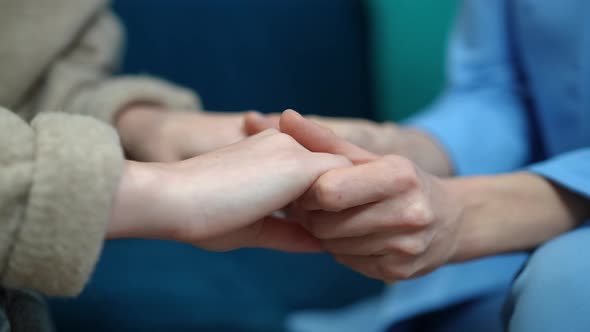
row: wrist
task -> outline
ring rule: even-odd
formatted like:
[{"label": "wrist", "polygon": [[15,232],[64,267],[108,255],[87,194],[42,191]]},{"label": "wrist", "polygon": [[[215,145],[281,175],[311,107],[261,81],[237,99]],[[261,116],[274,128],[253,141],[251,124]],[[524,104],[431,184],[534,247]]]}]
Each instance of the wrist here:
[{"label": "wrist", "polygon": [[588,202],[583,198],[556,185],[544,178],[531,173],[513,173],[515,174],[448,179],[458,197],[458,201],[462,211],[460,219],[460,228],[457,254],[453,261],[461,261],[486,256],[518,251],[529,250],[576,227],[588,217]]},{"label": "wrist", "polygon": [[165,239],[169,233],[167,229],[160,212],[165,191],[161,189],[165,181],[157,164],[143,163],[131,161],[127,161],[125,165],[117,191],[114,196],[112,212],[112,219],[107,229],[107,238],[111,239],[116,238],[161,238]]},{"label": "wrist", "polygon": [[446,185],[455,205],[459,212],[457,215],[458,230],[456,240],[456,249],[452,258],[451,256],[451,262],[459,262],[484,256],[488,247],[488,242],[493,241],[494,234],[485,223],[478,222],[485,213],[487,201],[486,192],[480,189],[485,186],[488,179],[484,177],[475,177],[471,178],[452,178],[442,180]]},{"label": "wrist", "polygon": [[401,154],[404,155],[417,164],[423,169],[432,174],[442,177],[448,177],[454,174],[449,157],[444,149],[433,137],[426,133],[412,128],[401,128],[400,145]]}]

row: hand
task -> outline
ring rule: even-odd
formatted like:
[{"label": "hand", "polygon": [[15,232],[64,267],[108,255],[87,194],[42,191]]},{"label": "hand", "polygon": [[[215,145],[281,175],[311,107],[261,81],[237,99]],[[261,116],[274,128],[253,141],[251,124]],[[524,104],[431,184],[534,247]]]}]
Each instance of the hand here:
[{"label": "hand", "polygon": [[170,111],[161,109],[153,105],[138,104],[130,106],[119,114],[116,125],[120,135],[123,146],[130,158],[139,161],[173,162],[190,158],[239,141],[247,137],[243,128],[243,113],[221,113],[186,111]]},{"label": "hand", "polygon": [[384,280],[389,282],[419,276],[433,270],[450,261],[456,253],[456,245],[461,225],[461,209],[446,182],[424,172],[405,157],[393,155],[379,156],[363,150],[340,138],[327,129],[319,126],[291,111],[286,111],[280,119],[281,131],[290,135],[311,151],[341,154],[354,161],[355,166],[332,170],[324,173],[295,205],[296,214],[308,231],[321,240],[322,246],[333,255],[337,261],[370,277]]},{"label": "hand", "polygon": [[345,157],[309,152],[292,138],[275,130],[268,130],[235,144],[185,161],[167,164],[147,164],[131,162],[123,179],[115,203],[113,221],[109,230],[109,237],[132,237],[168,239],[190,243],[209,250],[229,250],[242,247],[261,247],[292,251],[315,251],[320,250],[317,240],[311,237],[299,224],[265,217],[282,208],[303,194],[321,174],[331,169],[351,165]]},{"label": "hand", "polygon": [[[452,166],[446,153],[432,137],[425,133],[412,129],[399,126],[390,122],[378,123],[361,119],[339,118],[331,118],[314,116],[305,117],[321,126],[329,129],[338,136],[366,150],[379,155],[394,154],[403,156],[411,160],[430,173],[445,177],[453,174]],[[256,112],[247,112],[244,121],[244,128],[247,134],[254,134],[269,128],[279,129],[279,115],[270,115],[264,116]]]},{"label": "hand", "polygon": [[[378,123],[364,119],[344,118],[331,118],[311,115],[305,117],[321,126],[331,129],[338,136],[352,143],[369,151],[379,154],[393,153],[402,149],[402,129],[398,126],[392,123]],[[247,134],[251,135],[270,128],[278,129],[280,116],[277,114],[263,115],[257,112],[247,112],[245,118],[244,127]]]}]

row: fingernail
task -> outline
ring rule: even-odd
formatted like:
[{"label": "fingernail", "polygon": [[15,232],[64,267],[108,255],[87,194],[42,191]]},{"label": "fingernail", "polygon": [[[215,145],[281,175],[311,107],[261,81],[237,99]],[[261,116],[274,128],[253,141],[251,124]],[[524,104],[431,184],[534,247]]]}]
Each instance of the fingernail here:
[{"label": "fingernail", "polygon": [[247,114],[251,116],[253,116],[259,119],[264,117],[261,112],[255,111],[248,111]]},{"label": "fingernail", "polygon": [[301,114],[300,114],[296,111],[292,109],[287,109],[282,113],[293,113],[300,117],[301,117]]}]

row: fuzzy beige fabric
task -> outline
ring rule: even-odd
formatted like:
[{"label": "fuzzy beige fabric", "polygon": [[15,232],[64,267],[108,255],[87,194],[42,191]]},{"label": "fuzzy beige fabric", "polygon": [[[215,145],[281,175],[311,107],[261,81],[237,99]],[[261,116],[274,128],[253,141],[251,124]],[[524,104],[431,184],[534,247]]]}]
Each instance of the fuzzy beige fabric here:
[{"label": "fuzzy beige fabric", "polygon": [[124,105],[135,102],[151,102],[175,109],[199,109],[199,100],[193,93],[160,80],[147,77],[110,77],[116,65],[122,40],[121,25],[109,10],[106,0],[0,0],[0,107],[0,141],[0,282],[3,286],[35,289],[51,295],[74,295],[80,292],[90,275],[99,254],[110,217],[112,200],[123,166],[123,157],[116,132],[109,124]]},{"label": "fuzzy beige fabric", "polygon": [[7,110],[0,109],[0,204],[0,232],[2,247],[0,251],[1,278],[4,286],[14,288],[33,288],[52,295],[75,295],[81,290],[91,272],[99,252],[111,211],[112,195],[115,191],[123,160],[116,133],[111,127],[89,117],[50,113],[37,116],[31,126]]}]

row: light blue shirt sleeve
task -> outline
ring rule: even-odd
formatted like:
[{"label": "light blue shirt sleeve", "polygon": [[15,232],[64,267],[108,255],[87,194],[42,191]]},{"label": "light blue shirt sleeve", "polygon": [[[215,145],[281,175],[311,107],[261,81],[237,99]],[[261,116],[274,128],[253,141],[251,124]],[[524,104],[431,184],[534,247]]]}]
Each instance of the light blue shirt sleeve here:
[{"label": "light blue shirt sleeve", "polygon": [[449,83],[446,91],[433,106],[407,121],[409,125],[428,132],[440,143],[449,155],[456,174],[461,175],[486,174],[510,171],[525,165],[531,161],[531,127],[529,123],[529,116],[523,102],[522,90],[515,70],[506,14],[506,0],[472,0],[463,3],[450,44],[448,70]]},{"label": "light blue shirt sleeve", "polygon": [[576,192],[590,199],[590,148],[582,148],[555,157],[540,163],[534,164],[528,168],[529,171],[538,174],[555,182],[571,191]]},{"label": "light blue shirt sleeve", "polygon": [[448,154],[457,175],[468,175],[498,173],[524,169],[545,177],[573,191],[590,198],[590,146],[562,154],[542,162],[528,166],[533,156],[534,145],[532,141],[533,129],[530,116],[524,103],[525,98],[517,73],[509,28],[506,0],[489,1],[485,0],[471,0],[463,3],[450,44],[448,69],[449,83],[445,93],[428,109],[407,121],[409,125],[427,132],[441,144]]}]

